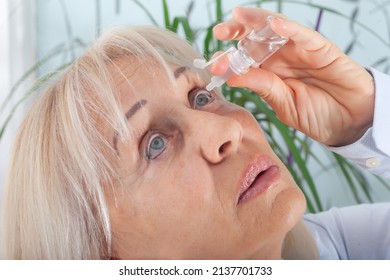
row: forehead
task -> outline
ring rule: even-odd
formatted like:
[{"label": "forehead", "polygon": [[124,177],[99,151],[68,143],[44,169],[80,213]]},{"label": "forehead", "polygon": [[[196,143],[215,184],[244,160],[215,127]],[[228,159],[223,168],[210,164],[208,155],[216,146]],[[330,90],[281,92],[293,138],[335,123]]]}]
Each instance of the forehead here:
[{"label": "forehead", "polygon": [[[133,58],[126,57],[115,62],[112,66],[110,70],[113,80],[115,91],[123,107],[124,111],[135,102],[139,101],[141,99],[146,99],[152,102],[159,102],[161,96],[165,97],[169,94],[175,93],[182,83],[188,83],[187,72],[185,67],[169,64],[164,66],[155,62],[148,63],[143,61],[139,61]],[[176,82],[176,78],[183,75],[187,79],[180,79],[179,85]]]},{"label": "forehead", "polygon": [[203,73],[198,73],[198,71],[186,66],[179,65],[171,63],[164,63],[151,59],[148,61],[142,61],[129,57],[125,57],[117,61],[110,67],[110,71],[112,74],[114,84],[120,92],[128,92],[129,90],[133,92],[146,93],[156,87],[160,89],[164,87],[174,91],[177,86],[177,81],[182,85],[183,81],[188,83],[203,84],[204,77]]},{"label": "forehead", "polygon": [[[173,75],[161,66],[156,63],[151,63],[141,62],[137,60],[128,57],[124,57],[124,58],[117,61],[110,67],[110,71],[112,75],[114,84],[120,94],[130,91],[134,93],[139,92],[145,92],[148,88],[152,88],[159,84],[169,84],[169,75]],[[172,71],[171,69],[168,70]]]},{"label": "forehead", "polygon": [[156,79],[160,81],[168,78],[173,69],[170,67],[169,69],[165,68],[160,64],[156,62],[151,59],[148,61],[137,59],[130,57],[126,56],[116,60],[110,67],[110,71],[112,74],[113,80],[116,85],[122,87],[127,84],[135,85],[139,82],[150,80],[149,81],[157,80]]}]

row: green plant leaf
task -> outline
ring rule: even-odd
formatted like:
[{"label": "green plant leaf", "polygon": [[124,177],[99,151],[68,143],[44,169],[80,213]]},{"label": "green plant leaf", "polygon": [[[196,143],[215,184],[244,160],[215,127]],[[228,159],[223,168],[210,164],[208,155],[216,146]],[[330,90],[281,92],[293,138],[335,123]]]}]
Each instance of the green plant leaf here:
[{"label": "green plant leaf", "polygon": [[219,23],[223,21],[223,13],[222,4],[222,0],[216,0],[216,21]]},{"label": "green plant leaf", "polygon": [[173,32],[177,33],[178,31],[178,27],[179,27],[181,23],[182,28],[183,26],[184,33],[186,37],[187,41],[188,41],[191,43],[193,43],[194,39],[194,34],[188,22],[188,20],[186,17],[180,16],[182,17],[175,17],[172,24],[171,29]]},{"label": "green plant leaf", "polygon": [[206,35],[204,41],[204,56],[207,60],[211,57],[209,56],[217,50],[212,47],[212,44],[214,41],[215,40],[213,36],[213,25],[212,25],[208,27]]},{"label": "green plant leaf", "polygon": [[169,12],[168,6],[166,0],[162,0],[163,12],[164,18],[165,28],[170,29],[171,29],[172,25],[171,27]]},{"label": "green plant leaf", "polygon": [[[223,21],[223,15],[222,4],[222,0],[216,0],[216,22],[219,23]],[[223,46],[223,42],[218,40],[217,41],[217,48],[218,50],[222,50]]]},{"label": "green plant leaf", "polygon": [[339,167],[344,176],[345,179],[354,198],[358,203],[361,203],[362,201],[359,196],[358,193],[357,189],[354,183],[350,173],[349,174],[348,169],[346,165],[347,164],[345,160],[340,156],[336,154],[334,154],[334,156]]},{"label": "green plant leaf", "polygon": [[277,0],[277,11],[278,13],[282,13],[283,11],[283,2],[285,1],[281,0]]}]

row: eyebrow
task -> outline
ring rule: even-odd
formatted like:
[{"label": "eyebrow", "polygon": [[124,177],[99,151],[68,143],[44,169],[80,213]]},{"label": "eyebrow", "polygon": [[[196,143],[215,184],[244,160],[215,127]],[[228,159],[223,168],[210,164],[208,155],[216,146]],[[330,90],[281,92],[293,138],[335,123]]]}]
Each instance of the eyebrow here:
[{"label": "eyebrow", "polygon": [[180,67],[174,71],[174,75],[175,79],[178,79],[182,73],[184,73],[187,69],[188,68],[183,66],[181,67]]},{"label": "eyebrow", "polygon": [[[144,99],[140,99],[142,100],[137,101],[125,114],[126,119],[129,120],[133,115],[147,104],[147,101]],[[178,68],[174,71],[174,75],[175,79],[178,79],[187,69],[187,67],[183,66]],[[115,150],[117,151],[118,133],[116,130],[113,137],[113,145]]]},{"label": "eyebrow", "polygon": [[[142,100],[137,101],[125,114],[126,119],[129,120],[133,115],[147,104],[147,101],[144,99],[140,99]],[[113,137],[113,145],[115,150],[117,151],[118,132],[116,130]]]},{"label": "eyebrow", "polygon": [[147,101],[144,99],[142,99],[138,101],[126,112],[125,117],[126,115],[126,119],[130,119],[135,113],[145,105],[147,104]]}]

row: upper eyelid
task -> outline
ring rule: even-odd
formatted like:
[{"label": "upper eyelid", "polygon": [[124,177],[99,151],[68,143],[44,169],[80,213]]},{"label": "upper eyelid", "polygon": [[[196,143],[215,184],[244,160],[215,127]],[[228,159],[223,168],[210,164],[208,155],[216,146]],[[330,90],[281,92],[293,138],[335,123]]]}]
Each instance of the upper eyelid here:
[{"label": "upper eyelid", "polygon": [[147,140],[145,144],[148,145],[142,150],[144,150],[144,154],[147,159],[150,160],[154,160],[155,158],[148,158],[147,151],[149,149],[151,142],[153,138],[158,136],[162,138],[164,138],[165,144],[165,146],[163,150],[156,158],[159,157],[167,148],[169,137],[165,135],[165,134],[158,131],[153,131],[153,130],[146,133],[145,137],[147,137]]},{"label": "upper eyelid", "polygon": [[139,138],[139,145],[138,143],[139,148],[138,149],[141,157],[146,158],[145,155],[146,155],[146,151],[151,140],[155,135],[161,135],[166,138],[168,138],[163,133],[157,130],[151,129],[146,129],[146,130]]},{"label": "upper eyelid", "polygon": [[198,93],[202,91],[204,91],[208,93],[213,99],[214,100],[216,96],[211,92],[213,91],[208,91],[205,87],[201,87],[195,86],[189,91],[187,97],[189,101],[191,106],[193,106],[193,104],[191,103],[194,96]]},{"label": "upper eyelid", "polygon": [[188,92],[188,96],[193,95],[193,94],[198,92],[202,90],[206,90],[205,87],[199,86],[193,86]]},{"label": "upper eyelid", "polygon": [[[138,149],[141,156],[145,155],[144,154],[145,149],[150,142],[151,139],[157,135],[159,135],[167,140],[167,148],[174,139],[177,138],[177,128],[174,126],[170,125],[166,123],[167,124],[161,124],[156,126],[154,125],[149,126],[142,134],[139,139]],[[159,128],[156,127],[158,126]]]}]

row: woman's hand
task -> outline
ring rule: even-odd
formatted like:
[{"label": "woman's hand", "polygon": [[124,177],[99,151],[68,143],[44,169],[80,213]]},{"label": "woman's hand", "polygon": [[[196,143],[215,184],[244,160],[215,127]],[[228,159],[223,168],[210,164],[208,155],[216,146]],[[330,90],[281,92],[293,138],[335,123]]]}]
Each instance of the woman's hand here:
[{"label": "woman's hand", "polygon": [[[281,15],[271,13],[258,8],[246,8],[238,7],[233,10],[233,18],[214,27],[214,36],[220,40],[238,40],[244,37],[255,27],[265,22],[266,18],[271,14],[275,17],[271,22],[271,28],[279,35],[289,37],[288,43],[258,68],[251,68],[249,72],[240,76],[234,75],[226,82],[231,86],[247,88],[254,91],[270,105],[281,120],[288,125],[301,131],[316,140],[324,144],[334,146],[346,145],[359,139],[372,124],[374,104],[374,84],[372,76],[363,68],[343,53],[333,44],[314,31],[288,19]],[[213,64],[212,69],[213,74],[218,75],[223,74],[228,66],[227,58]]]}]

